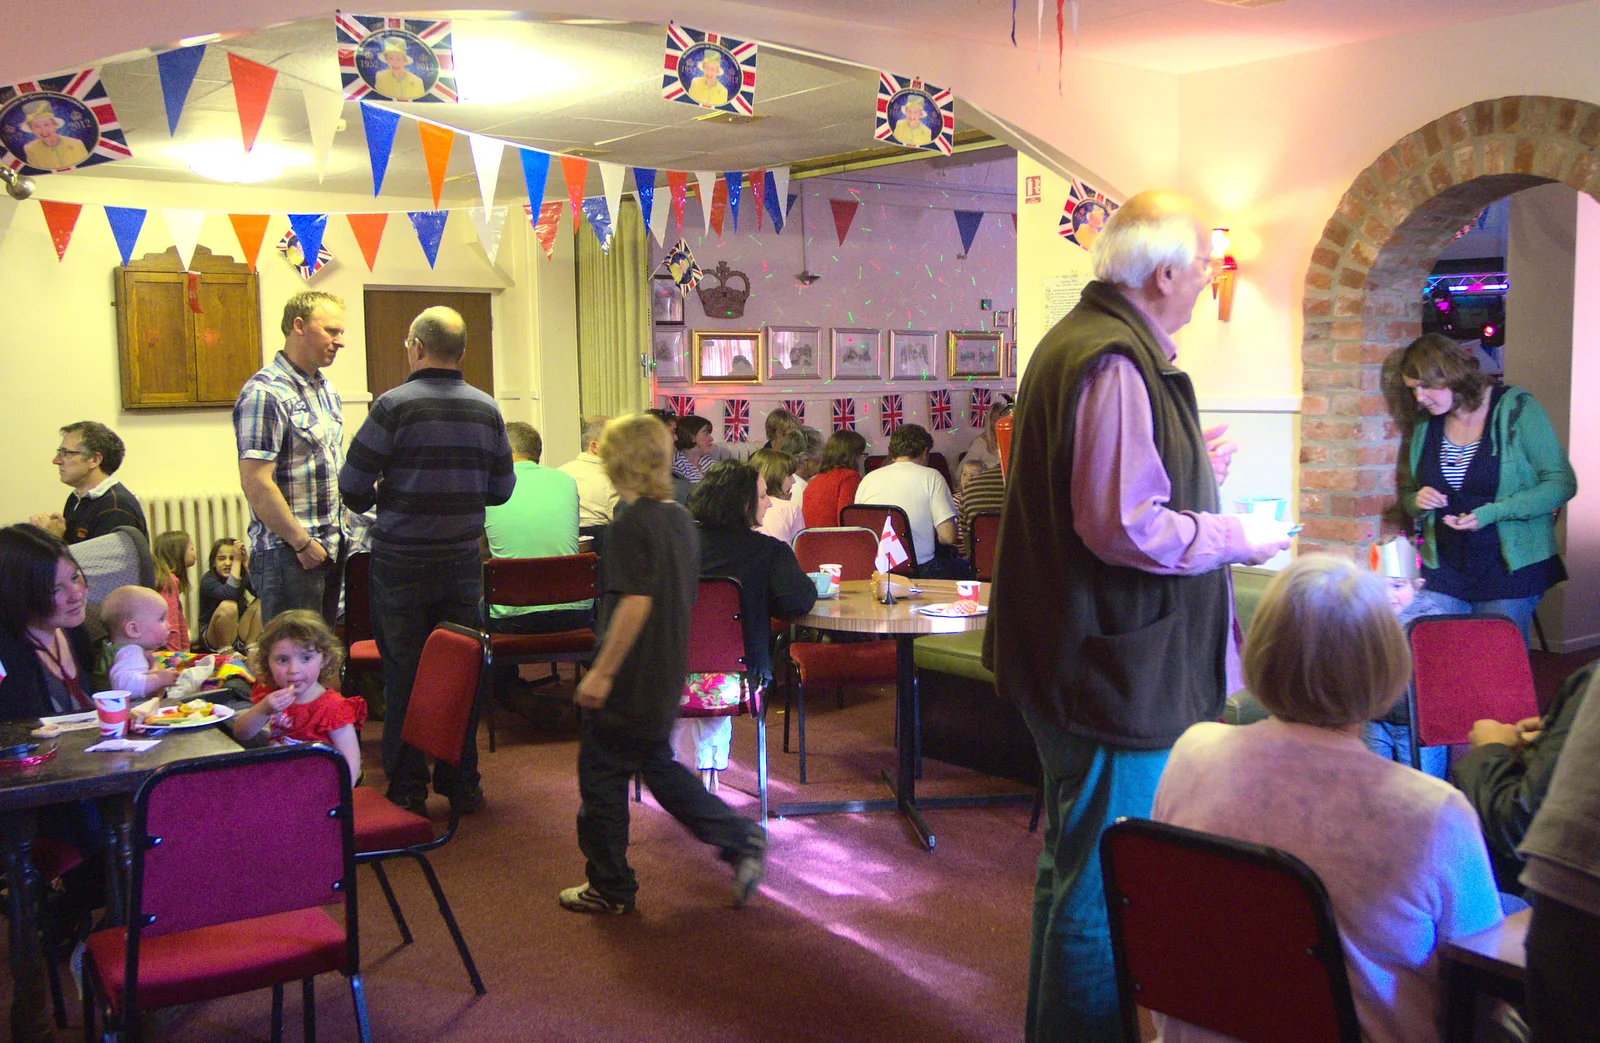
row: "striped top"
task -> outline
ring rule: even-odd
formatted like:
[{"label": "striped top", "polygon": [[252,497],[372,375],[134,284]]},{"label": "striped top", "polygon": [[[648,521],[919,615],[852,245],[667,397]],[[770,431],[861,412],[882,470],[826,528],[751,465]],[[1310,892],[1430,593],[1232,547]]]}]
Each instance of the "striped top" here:
[{"label": "striped top", "polygon": [[1446,482],[1454,490],[1460,490],[1475,454],[1482,441],[1481,437],[1464,446],[1455,445],[1447,438],[1442,437],[1440,443],[1440,467]]}]

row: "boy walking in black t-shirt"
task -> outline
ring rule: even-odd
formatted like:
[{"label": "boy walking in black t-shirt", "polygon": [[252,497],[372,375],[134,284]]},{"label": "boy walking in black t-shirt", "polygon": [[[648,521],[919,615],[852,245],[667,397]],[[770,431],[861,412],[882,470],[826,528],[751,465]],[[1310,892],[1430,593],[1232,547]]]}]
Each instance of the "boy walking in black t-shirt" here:
[{"label": "boy walking in black t-shirt", "polygon": [[698,591],[699,553],[697,532],[687,511],[672,500],[670,469],[674,450],[667,428],[653,416],[638,413],[610,422],[602,436],[598,453],[621,500],[628,505],[610,527],[602,568],[598,617],[604,642],[573,696],[580,710],[579,786],[583,804],[576,819],[579,845],[586,858],[587,883],[561,891],[560,904],[569,911],[620,914],[632,911],[639,886],[626,858],[629,823],[627,785],[638,772],[660,804],[699,839],[718,848],[722,858],[734,867],[734,906],[747,904],[765,874],[766,833],[705,790],[695,775],[674,759],[669,739],[679,708],[686,674],[690,612]]}]

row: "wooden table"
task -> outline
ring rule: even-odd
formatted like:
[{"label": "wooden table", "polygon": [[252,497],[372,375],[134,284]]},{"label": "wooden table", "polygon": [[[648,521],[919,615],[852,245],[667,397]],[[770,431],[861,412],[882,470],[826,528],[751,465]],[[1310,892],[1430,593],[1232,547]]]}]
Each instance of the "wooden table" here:
[{"label": "wooden table", "polygon": [[[791,621],[798,625],[848,633],[892,635],[897,643],[896,730],[898,741],[895,776],[883,771],[882,778],[894,793],[893,798],[826,802],[779,803],[773,813],[778,816],[885,811],[898,811],[910,820],[926,850],[932,851],[937,840],[919,813],[919,808],[971,807],[1033,800],[1033,794],[976,795],[917,799],[914,791],[920,752],[920,732],[913,642],[920,636],[982,630],[988,616],[936,617],[918,612],[918,606],[956,600],[955,581],[914,580],[924,593],[898,599],[894,605],[881,605],[873,595],[870,580],[843,582],[837,598],[817,601],[811,613]],[[979,602],[988,605],[990,584],[980,584]],[[897,585],[908,581],[897,577]]]},{"label": "wooden table", "polygon": [[[19,1041],[53,1040],[35,904],[39,880],[30,854],[37,829],[35,814],[38,808],[75,801],[130,796],[158,767],[177,761],[234,752],[241,748],[228,734],[216,728],[170,733],[148,753],[84,753],[85,748],[101,740],[96,729],[68,732],[57,737],[57,756],[34,768],[0,773],[0,855],[7,880],[10,958],[14,989],[13,1035]],[[127,824],[121,816],[109,816],[105,827],[108,852],[116,852],[115,871],[107,874],[113,884],[125,879],[131,853]],[[0,721],[0,747],[31,741],[28,734],[38,721]],[[112,923],[122,922],[121,886],[112,886],[107,896],[108,915]]]},{"label": "wooden table", "polygon": [[1475,1020],[1476,997],[1480,992],[1492,995],[1521,1008],[1525,1001],[1526,937],[1532,910],[1524,909],[1507,917],[1494,928],[1447,943],[1443,955],[1446,981],[1448,1017],[1446,1038],[1454,1043],[1472,1043]]}]

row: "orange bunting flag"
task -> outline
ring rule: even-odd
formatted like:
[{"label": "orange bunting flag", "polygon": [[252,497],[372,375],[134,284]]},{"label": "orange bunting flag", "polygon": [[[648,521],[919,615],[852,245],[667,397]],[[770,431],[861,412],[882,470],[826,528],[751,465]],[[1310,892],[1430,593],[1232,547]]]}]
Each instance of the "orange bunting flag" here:
[{"label": "orange bunting flag", "polygon": [[559,201],[545,202],[540,206],[535,224],[535,235],[545,254],[547,260],[553,260],[555,238],[559,228],[560,208]]},{"label": "orange bunting flag", "polygon": [[370,272],[374,269],[375,261],[389,214],[381,213],[351,213],[346,215]]},{"label": "orange bunting flag", "polygon": [[726,181],[720,177],[716,180],[712,195],[710,214],[710,225],[713,232],[721,237],[728,199],[728,187]]},{"label": "orange bunting flag", "polygon": [[450,128],[419,120],[417,123],[429,179],[435,211],[439,208],[442,187],[456,131]]},{"label": "orange bunting flag", "polygon": [[247,153],[253,148],[270,100],[277,73],[273,68],[238,56],[230,52],[228,56],[244,147]]},{"label": "orange bunting flag", "polygon": [[566,184],[568,197],[571,208],[574,235],[578,232],[580,225],[584,187],[587,175],[588,160],[582,158],[566,156],[560,156],[560,162]]},{"label": "orange bunting flag", "polygon": [[82,209],[82,204],[61,202],[52,200],[41,200],[40,203],[50,236],[58,256],[58,261],[63,260],[77,221]]},{"label": "orange bunting flag", "polygon": [[670,191],[672,210],[675,219],[678,238],[682,238],[683,215],[686,197],[687,183],[687,173],[682,171],[668,171],[666,175]]},{"label": "orange bunting flag", "polygon": [[229,218],[246,259],[250,272],[255,273],[260,248],[262,244],[269,220],[269,214],[230,214]]}]

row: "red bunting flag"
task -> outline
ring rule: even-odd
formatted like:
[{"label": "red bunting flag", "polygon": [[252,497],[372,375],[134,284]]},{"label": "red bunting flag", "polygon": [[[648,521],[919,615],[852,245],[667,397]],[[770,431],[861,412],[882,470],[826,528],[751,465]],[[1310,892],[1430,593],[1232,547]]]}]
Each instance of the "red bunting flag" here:
[{"label": "red bunting flag", "polygon": [[244,147],[247,152],[253,148],[270,99],[277,73],[273,68],[238,56],[230,52],[228,57]]},{"label": "red bunting flag", "polygon": [[753,170],[750,175],[750,184],[758,231],[762,230],[763,224],[766,170]]},{"label": "red bunting flag", "polygon": [[580,157],[560,156],[560,162],[565,180],[572,216],[574,235],[578,232],[580,225],[584,186],[586,180],[588,161]]},{"label": "red bunting flag", "polygon": [[713,189],[710,216],[710,224],[713,232],[720,237],[722,232],[728,199],[728,193],[726,181],[722,178],[718,178]]},{"label": "red bunting flag", "polygon": [[250,272],[255,273],[260,248],[263,242],[270,215],[262,214],[230,214],[229,218],[247,262]]},{"label": "red bunting flag", "polygon": [[357,241],[370,272],[374,269],[375,261],[387,222],[388,213],[351,213],[346,215],[348,222]]},{"label": "red bunting flag", "polygon": [[830,200],[839,244],[844,243],[860,204],[855,200],[836,200]]},{"label": "red bunting flag", "polygon": [[670,191],[672,210],[676,224],[677,237],[682,238],[683,215],[687,188],[687,173],[682,171],[667,171],[667,178]]},{"label": "red bunting flag", "polygon": [[435,211],[439,208],[442,187],[455,135],[454,129],[423,121],[417,121],[418,128],[425,160]]},{"label": "red bunting flag", "polygon": [[58,255],[58,261],[62,260],[73,233],[77,221],[82,209],[82,204],[61,202],[52,200],[39,200],[52,242]]},{"label": "red bunting flag", "polygon": [[559,228],[560,208],[559,200],[545,203],[540,206],[534,228],[536,239],[541,246],[548,261],[553,259],[555,238]]}]

